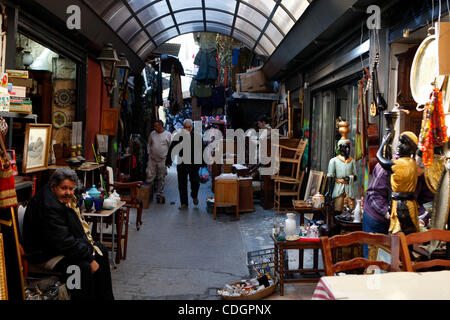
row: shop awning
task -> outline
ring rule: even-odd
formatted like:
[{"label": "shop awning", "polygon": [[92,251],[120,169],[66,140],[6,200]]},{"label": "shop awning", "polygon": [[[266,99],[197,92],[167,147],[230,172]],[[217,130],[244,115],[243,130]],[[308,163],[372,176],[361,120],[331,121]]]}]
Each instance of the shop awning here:
[{"label": "shop awning", "polygon": [[270,56],[307,8],[312,0],[193,0],[186,1],[173,0],[85,0],[83,1],[97,13],[141,59],[145,59],[153,51],[167,41],[179,35],[192,32],[215,32],[231,36],[245,44],[249,48],[259,54],[266,56]]}]

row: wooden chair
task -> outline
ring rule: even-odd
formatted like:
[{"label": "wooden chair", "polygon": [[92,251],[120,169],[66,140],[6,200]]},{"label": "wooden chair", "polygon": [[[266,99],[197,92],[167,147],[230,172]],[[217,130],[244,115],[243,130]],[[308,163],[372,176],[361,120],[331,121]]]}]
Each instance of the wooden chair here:
[{"label": "wooden chair", "polygon": [[138,197],[138,188],[144,183],[141,181],[134,182],[116,182],[111,186],[116,189],[117,193],[119,193],[121,197],[121,200],[126,201],[126,207],[130,209],[134,207],[137,211],[136,224],[136,229],[139,230],[142,223],[143,202]]},{"label": "wooden chair", "polygon": [[[411,250],[414,245],[421,244],[435,240],[447,242],[447,246],[450,241],[450,230],[432,229],[429,230],[424,232],[412,233],[406,235],[402,232],[397,233],[400,239],[400,258],[403,266],[403,270],[410,272],[415,272],[419,270],[427,269],[435,266],[450,267],[450,260],[438,259],[432,259],[425,261],[419,261],[415,262],[411,260],[410,250],[409,250],[408,246],[411,246]],[[447,259],[449,259],[450,251],[448,247],[447,250]],[[428,252],[422,252],[426,255],[428,255]]]},{"label": "wooden chair", "polygon": [[[369,233],[360,231],[356,231],[343,235],[337,235],[330,238],[328,237],[321,237],[321,239],[323,262],[326,276],[332,276],[342,271],[363,268],[374,265],[385,271],[399,271],[399,237],[390,235]],[[340,247],[345,247],[356,244],[380,245],[391,248],[391,265],[383,261],[370,260],[360,257],[354,258],[350,260],[333,263],[332,255],[332,251]]]},{"label": "wooden chair", "polygon": [[[308,141],[306,138],[305,140],[301,140],[296,148],[286,147],[288,146],[279,145],[280,148],[278,169],[277,174],[272,176],[275,185],[274,192],[274,204],[278,214],[280,211],[281,201],[281,197],[292,197],[299,201],[300,196],[300,192],[304,176],[304,171],[301,171],[301,165],[302,157]],[[281,175],[281,168],[284,162],[291,165],[291,174],[288,176]],[[284,151],[290,151],[290,153],[294,152],[294,155],[290,157]]]}]

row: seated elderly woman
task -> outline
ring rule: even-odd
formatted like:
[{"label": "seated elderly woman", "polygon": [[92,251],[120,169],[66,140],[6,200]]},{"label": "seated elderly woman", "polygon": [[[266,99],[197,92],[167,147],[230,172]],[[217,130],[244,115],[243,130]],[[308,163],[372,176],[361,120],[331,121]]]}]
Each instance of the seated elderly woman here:
[{"label": "seated elderly woman", "polygon": [[78,266],[80,271],[79,285],[67,286],[73,300],[113,300],[111,277],[107,249],[102,245],[94,241],[91,235],[89,226],[81,215],[74,192],[78,179],[77,175],[72,169],[62,168],[57,170],[51,175],[49,183],[29,202],[25,213],[23,230],[24,248],[29,253],[33,253],[31,263],[41,264],[48,269],[63,273],[66,279],[74,273],[74,268],[69,266]]}]

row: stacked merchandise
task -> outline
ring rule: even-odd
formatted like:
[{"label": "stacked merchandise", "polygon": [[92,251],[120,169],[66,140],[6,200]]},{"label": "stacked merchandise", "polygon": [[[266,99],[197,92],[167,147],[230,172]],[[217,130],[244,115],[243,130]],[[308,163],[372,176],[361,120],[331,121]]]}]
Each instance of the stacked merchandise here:
[{"label": "stacked merchandise", "polygon": [[178,114],[174,115],[171,114],[169,108],[164,109],[166,117],[166,125],[165,129],[171,132],[180,128],[183,128],[183,123],[185,119],[192,119],[192,107],[189,103],[185,103],[184,109],[183,107]]},{"label": "stacked merchandise", "polygon": [[32,114],[32,104],[31,100],[27,95],[27,89],[31,88],[33,84],[32,79],[29,79],[28,71],[24,70],[6,70],[8,77],[9,84],[8,85],[8,89],[10,96],[10,104],[9,111],[13,112]]}]

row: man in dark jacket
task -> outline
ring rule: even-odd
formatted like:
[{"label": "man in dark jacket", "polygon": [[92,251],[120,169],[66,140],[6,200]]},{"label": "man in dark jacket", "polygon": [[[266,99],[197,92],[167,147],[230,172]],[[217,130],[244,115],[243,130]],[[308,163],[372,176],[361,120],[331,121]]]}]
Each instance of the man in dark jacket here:
[{"label": "man in dark jacket", "polygon": [[102,245],[94,241],[91,236],[89,226],[81,215],[74,192],[78,179],[76,174],[73,170],[66,168],[56,169],[52,175],[49,182],[29,203],[25,213],[23,231],[25,250],[32,255],[31,263],[42,264],[45,268],[63,273],[66,279],[78,270],[72,266],[78,266],[80,278],[77,285],[76,278],[68,288],[72,300],[84,299],[91,300],[113,300],[111,277],[107,249]]},{"label": "man in dark jacket", "polygon": [[[179,209],[183,210],[188,208],[188,189],[187,185],[188,181],[188,176],[191,186],[191,196],[195,205],[198,205],[198,193],[200,184],[199,169],[203,166],[207,166],[203,160],[203,156],[204,144],[201,135],[195,132],[194,133],[192,120],[186,119],[183,124],[184,131],[178,131],[173,138],[167,154],[166,165],[170,168],[173,162],[172,152],[175,148],[174,154],[178,150],[180,142],[182,147],[178,153],[177,175],[178,181],[178,186],[181,204]],[[196,144],[196,140],[199,145],[199,150],[195,150]],[[185,145],[183,141],[185,138],[189,140]],[[188,154],[184,154],[183,150],[187,151]]]}]

